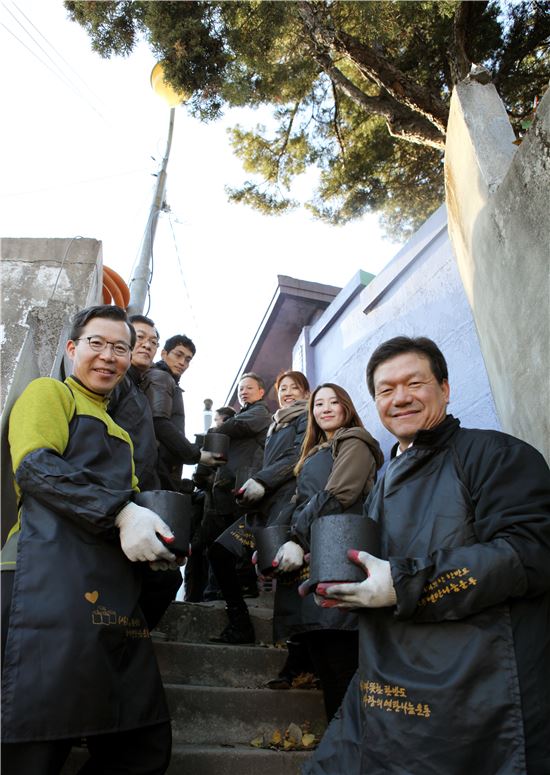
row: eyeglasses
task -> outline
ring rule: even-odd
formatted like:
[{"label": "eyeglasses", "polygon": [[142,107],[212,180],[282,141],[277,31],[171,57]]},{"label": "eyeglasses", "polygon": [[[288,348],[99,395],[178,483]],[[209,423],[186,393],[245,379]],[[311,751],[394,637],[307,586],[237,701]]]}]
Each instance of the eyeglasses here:
[{"label": "eyeglasses", "polygon": [[86,340],[93,351],[98,352],[102,352],[110,345],[115,356],[122,356],[126,355],[132,350],[128,343],[122,341],[112,342],[107,340],[100,336],[90,336],[88,337],[81,337],[74,340],[75,342],[78,341]]},{"label": "eyeglasses", "polygon": [[141,344],[149,343],[153,347],[158,348],[159,344],[159,340],[154,337],[148,337],[144,335],[140,335],[140,333],[137,333],[137,341]]}]

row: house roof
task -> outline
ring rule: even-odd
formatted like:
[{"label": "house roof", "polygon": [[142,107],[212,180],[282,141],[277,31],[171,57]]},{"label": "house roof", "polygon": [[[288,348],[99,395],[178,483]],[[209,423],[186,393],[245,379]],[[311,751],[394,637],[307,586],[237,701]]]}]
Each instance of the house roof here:
[{"label": "house roof", "polygon": [[301,280],[285,276],[277,275],[278,284],[272,299],[230,388],[226,402],[230,406],[238,407],[237,391],[240,375],[245,372],[254,371],[262,377],[266,384],[266,398],[270,407],[274,412],[278,405],[274,390],[274,382],[280,371],[291,368],[293,349],[304,326],[311,325],[317,320],[341,290],[339,287]]}]

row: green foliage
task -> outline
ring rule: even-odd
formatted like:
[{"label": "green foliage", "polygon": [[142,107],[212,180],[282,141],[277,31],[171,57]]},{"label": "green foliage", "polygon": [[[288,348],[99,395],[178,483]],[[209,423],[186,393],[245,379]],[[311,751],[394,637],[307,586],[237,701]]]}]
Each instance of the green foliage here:
[{"label": "green foliage", "polygon": [[237,126],[230,131],[231,144],[251,177],[239,189],[228,189],[229,198],[275,215],[298,205],[291,196],[293,180],[314,165],[320,173],[317,188],[307,206],[318,217],[338,225],[376,210],[387,232],[404,239],[443,201],[443,151],[449,99],[453,84],[470,61],[487,66],[517,128],[531,113],[534,96],[543,94],[548,82],[548,44],[550,24],[548,5],[534,0],[494,0],[483,2],[378,0],[374,2],[328,0],[266,2],[259,0],[228,2],[82,2],[66,0],[69,16],[86,28],[94,49],[104,56],[127,55],[142,37],[164,64],[166,75],[175,87],[193,94],[188,108],[204,121],[219,118],[225,106],[272,106],[274,127],[257,126],[253,131]]},{"label": "green foliage", "polygon": [[350,151],[343,160],[341,155],[334,155],[322,172],[316,196],[307,206],[317,217],[334,224],[344,224],[369,211],[379,212],[381,224],[390,235],[399,240],[407,238],[419,227],[426,218],[440,206],[444,196],[442,154],[430,148],[415,146],[395,140],[389,136],[382,121],[371,120],[361,125],[348,145]]}]

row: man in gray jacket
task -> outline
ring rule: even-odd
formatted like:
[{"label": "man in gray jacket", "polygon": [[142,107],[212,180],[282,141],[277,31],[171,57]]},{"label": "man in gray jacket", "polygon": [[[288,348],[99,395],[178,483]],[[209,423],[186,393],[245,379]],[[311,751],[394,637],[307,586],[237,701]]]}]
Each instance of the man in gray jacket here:
[{"label": "man in gray jacket", "polygon": [[[229,436],[230,442],[227,463],[218,468],[212,490],[214,513],[205,517],[213,520],[218,530],[211,533],[211,543],[244,512],[236,501],[235,495],[261,467],[263,462],[263,453],[268,429],[271,422],[271,413],[264,401],[265,387],[263,379],[252,371],[241,376],[238,388],[238,397],[242,408],[235,416],[228,419],[217,429],[211,429],[210,432],[219,432]],[[212,642],[231,643],[245,643],[255,639],[246,604],[241,600],[239,605],[226,607],[229,623],[219,637],[212,638]]]}]

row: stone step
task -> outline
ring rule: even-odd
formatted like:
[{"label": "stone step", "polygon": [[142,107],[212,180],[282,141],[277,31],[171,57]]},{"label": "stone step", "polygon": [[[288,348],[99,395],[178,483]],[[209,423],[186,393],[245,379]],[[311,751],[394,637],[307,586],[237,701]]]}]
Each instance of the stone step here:
[{"label": "stone step", "polygon": [[[172,757],[166,775],[299,775],[301,766],[311,754],[307,751],[277,751],[241,745],[185,745],[174,743],[172,750]],[[88,758],[87,750],[74,747],[60,775],[76,775]]]},{"label": "stone step", "polygon": [[285,663],[287,653],[286,649],[270,647],[168,642],[155,642],[155,650],[162,677],[165,684],[181,684],[251,688],[263,687],[266,682],[277,675]]},{"label": "stone step", "polygon": [[164,684],[172,719],[173,738],[179,743],[224,744],[247,744],[257,737],[265,734],[270,736],[276,727],[283,732],[292,722],[303,728],[305,722],[314,734],[319,735],[324,731],[326,724],[322,694],[319,690],[299,690],[275,691],[267,689],[255,689]]},{"label": "stone step", "polygon": [[[209,637],[219,635],[228,622],[223,601],[215,601],[206,603],[195,603],[173,602],[170,606],[154,632],[154,640],[165,639],[171,641],[185,642],[206,643]],[[272,620],[273,614],[272,607],[266,606],[264,597],[246,600],[254,627],[257,643],[272,644]]]},{"label": "stone step", "polygon": [[311,754],[306,751],[279,751],[258,749],[248,746],[218,746],[174,745],[171,763],[166,775],[299,775],[301,767]]}]

